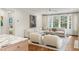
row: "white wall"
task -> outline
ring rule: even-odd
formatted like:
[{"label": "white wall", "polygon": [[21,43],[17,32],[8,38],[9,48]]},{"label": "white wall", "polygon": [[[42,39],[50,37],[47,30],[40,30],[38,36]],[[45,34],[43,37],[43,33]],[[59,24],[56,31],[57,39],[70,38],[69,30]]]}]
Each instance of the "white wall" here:
[{"label": "white wall", "polygon": [[28,22],[29,20],[29,14],[27,14],[21,11],[17,10],[14,10],[16,11],[12,14],[14,22],[15,31],[15,35],[18,36],[24,37],[24,30],[26,30],[29,26]]},{"label": "white wall", "polygon": [[48,25],[48,17],[46,16],[42,16],[42,27],[43,29],[47,29]]},{"label": "white wall", "polygon": [[[36,31],[40,29],[41,27],[42,29],[42,15],[38,14],[30,14],[22,11],[16,10],[15,11],[12,15],[14,20],[15,25],[14,23],[15,31],[15,35],[18,36],[24,37],[24,31],[26,32],[26,36],[29,34],[27,33],[29,29],[31,31]],[[29,15],[35,15],[36,17],[36,28],[30,28],[30,20]]]},{"label": "white wall", "polygon": [[[28,20],[28,28],[26,30],[28,35],[28,32],[39,32],[42,28],[42,15],[40,14],[28,14],[31,15],[35,15],[36,17],[36,27],[34,28],[30,28],[30,17]],[[29,17],[29,16],[28,15],[28,17]]]},{"label": "white wall", "polygon": [[77,31],[79,35],[79,13],[77,13],[77,20],[78,18],[77,23]]},{"label": "white wall", "polygon": [[72,17],[72,33],[77,34],[78,33],[77,29],[78,31],[78,19],[79,21],[78,16],[79,18],[78,12],[77,14],[73,14]]}]

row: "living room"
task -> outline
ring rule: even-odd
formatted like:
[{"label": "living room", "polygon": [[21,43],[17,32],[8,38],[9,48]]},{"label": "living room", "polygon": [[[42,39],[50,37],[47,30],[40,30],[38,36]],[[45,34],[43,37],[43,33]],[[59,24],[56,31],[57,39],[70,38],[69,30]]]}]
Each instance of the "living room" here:
[{"label": "living room", "polygon": [[[79,50],[78,42],[78,37],[79,27],[78,22],[79,24],[79,9],[77,8],[1,8],[0,10],[1,20],[1,24],[0,29],[1,27],[0,33],[3,37],[8,35],[4,35],[2,34],[8,34],[9,36],[12,35],[16,36],[24,38],[28,38],[30,42],[28,44],[30,45],[28,46],[30,51],[35,50],[35,51],[39,50],[37,51],[43,50],[41,51],[50,50],[48,51],[52,50],[61,51],[67,49],[71,51],[75,50]],[[77,39],[77,40],[73,40],[73,38]],[[14,37],[12,36],[12,40]],[[45,40],[47,39],[47,41],[43,41]],[[66,46],[68,47],[70,48],[66,48]],[[78,49],[74,49],[74,47],[76,48]],[[4,38],[3,40],[5,41]],[[2,40],[1,41],[2,43]]]},{"label": "living room", "polygon": [[[64,41],[64,43],[69,43],[67,44],[69,45],[65,44],[70,47],[68,48],[67,46],[66,50],[67,48],[69,52],[69,49],[71,51],[78,50],[78,27],[79,28],[78,24],[79,20],[78,22],[78,17],[79,13],[78,15],[78,9],[68,8],[62,8],[64,9],[60,8],[55,8],[57,9],[53,8],[54,9],[50,8],[46,10],[49,10],[45,12],[46,11],[42,12],[41,12],[37,14],[42,14],[42,16],[40,20],[40,21],[37,22],[37,28],[35,29],[36,28],[31,28],[33,29],[29,30],[29,34],[31,30],[31,34],[32,32],[36,33],[34,32],[42,33],[40,34],[44,36],[45,35],[49,35],[49,38],[51,34],[52,35],[55,35],[60,37],[61,39],[66,40],[70,39],[70,41],[68,42]],[[50,40],[51,42],[47,42],[45,44],[47,43],[50,44],[50,47],[51,45],[50,43],[52,42],[53,46],[54,41],[53,43],[51,40],[53,38],[48,39]],[[35,43],[39,42],[37,40],[36,39]],[[73,40],[73,39],[77,39],[77,40]],[[66,45],[64,44],[63,44],[64,46]],[[62,50],[64,49],[59,49]],[[44,41],[43,43],[44,45]],[[41,20],[42,18],[42,21]],[[42,23],[42,26],[41,24]]]},{"label": "living room", "polygon": [[77,0],[45,0],[1,0],[0,7],[0,59],[76,59],[74,58],[79,59],[79,27],[79,1]]}]

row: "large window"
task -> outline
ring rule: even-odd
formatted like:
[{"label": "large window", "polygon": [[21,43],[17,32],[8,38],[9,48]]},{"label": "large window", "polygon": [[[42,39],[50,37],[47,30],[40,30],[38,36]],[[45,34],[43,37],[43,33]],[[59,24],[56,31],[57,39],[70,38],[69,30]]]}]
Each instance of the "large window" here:
[{"label": "large window", "polygon": [[60,28],[71,29],[71,25],[72,25],[71,19],[72,19],[70,15],[51,15],[54,17],[49,18],[50,20],[49,19],[49,24],[48,24],[50,28]]}]

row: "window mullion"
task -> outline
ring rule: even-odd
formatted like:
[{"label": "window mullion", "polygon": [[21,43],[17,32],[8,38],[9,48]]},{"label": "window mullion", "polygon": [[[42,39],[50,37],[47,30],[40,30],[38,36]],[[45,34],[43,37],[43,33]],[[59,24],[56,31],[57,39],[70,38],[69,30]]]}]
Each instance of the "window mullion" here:
[{"label": "window mullion", "polygon": [[59,28],[61,28],[61,17],[59,15]]},{"label": "window mullion", "polygon": [[69,22],[69,16],[66,17],[68,17],[67,20],[67,29],[69,29],[69,24],[70,20]]}]

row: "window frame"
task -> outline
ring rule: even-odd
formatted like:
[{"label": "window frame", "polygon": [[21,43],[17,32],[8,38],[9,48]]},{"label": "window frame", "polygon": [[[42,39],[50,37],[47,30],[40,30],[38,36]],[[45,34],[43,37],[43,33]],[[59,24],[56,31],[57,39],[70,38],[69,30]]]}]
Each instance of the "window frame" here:
[{"label": "window frame", "polygon": [[[48,16],[48,21],[50,19],[52,20],[50,22],[52,23],[51,25],[52,27],[49,27],[49,25],[50,23],[48,23],[48,28],[63,28],[61,27],[61,16],[67,16],[67,28],[64,29],[72,29],[72,15],[71,14],[63,14],[63,15],[52,15],[51,18],[49,18],[50,16]],[[58,22],[59,24],[58,27],[55,27],[52,25],[54,21],[54,17],[56,17],[57,16],[59,19],[58,19]],[[69,17],[71,17],[71,21],[69,20]],[[69,25],[71,28],[69,28]],[[70,24],[71,23],[71,25]],[[70,23],[69,23],[70,22]]]}]

